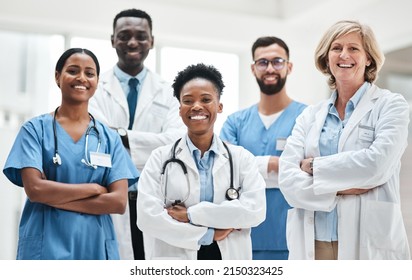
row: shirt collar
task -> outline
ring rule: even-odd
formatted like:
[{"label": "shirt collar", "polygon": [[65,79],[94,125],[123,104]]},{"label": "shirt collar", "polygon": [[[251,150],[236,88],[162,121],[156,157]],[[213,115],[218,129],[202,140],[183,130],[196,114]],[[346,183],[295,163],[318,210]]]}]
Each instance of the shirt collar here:
[{"label": "shirt collar", "polygon": [[[350,99],[349,102],[352,103],[354,109],[356,107],[366,91],[370,88],[371,84],[370,83],[365,81],[362,85],[355,93]],[[331,96],[328,103],[329,103],[329,108],[331,108],[335,103],[337,96],[337,92],[335,89]]]},{"label": "shirt collar", "polygon": [[139,84],[142,84],[142,82],[145,78],[147,74],[147,69],[145,66],[142,71],[137,74],[136,76],[132,76],[126,73],[119,68],[117,64],[114,67],[114,73],[115,75],[122,84],[128,84],[129,79],[132,78],[136,78],[139,80]]},{"label": "shirt collar", "polygon": [[[199,151],[200,154],[200,151],[193,143],[188,136],[187,134],[186,137],[186,142],[188,147],[191,154],[193,156],[195,151]],[[212,143],[208,151],[212,151],[216,154],[218,154],[218,148],[216,139],[216,135],[214,135],[212,141]]]}]

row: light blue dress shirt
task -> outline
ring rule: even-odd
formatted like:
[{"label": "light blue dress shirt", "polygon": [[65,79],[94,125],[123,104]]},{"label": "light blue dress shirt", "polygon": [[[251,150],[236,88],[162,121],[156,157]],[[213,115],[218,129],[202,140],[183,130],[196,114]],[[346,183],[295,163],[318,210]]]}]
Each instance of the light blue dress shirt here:
[{"label": "light blue dress shirt", "polygon": [[[213,202],[214,191],[213,178],[213,172],[214,157],[217,152],[218,154],[218,149],[215,137],[214,135],[211,146],[204,154],[201,158],[201,152],[192,142],[189,137],[186,137],[186,142],[195,162],[198,169],[199,174],[200,178],[200,201],[204,201]],[[199,245],[210,245],[213,241],[214,233],[214,229],[209,228],[205,235],[199,240]],[[189,219],[190,221],[190,214]]]},{"label": "light blue dress shirt", "polygon": [[[137,92],[139,93],[141,89],[144,80],[147,74],[147,68],[143,68],[143,70],[135,76],[132,76],[124,72],[119,68],[117,64],[114,67],[114,74],[119,81],[125,95],[127,99],[127,97],[130,90],[129,85],[129,81],[131,78],[135,78],[139,80],[139,82],[137,86]],[[139,99],[139,94],[138,97]]]},{"label": "light blue dress shirt", "polygon": [[[117,78],[119,81],[126,98],[127,99],[128,94],[130,90],[129,86],[129,82],[130,78],[136,78],[140,81],[139,82],[137,86],[137,92],[139,93],[140,91],[144,80],[147,74],[147,68],[143,68],[143,69],[139,74],[135,76],[131,76],[120,69],[117,64],[114,67],[114,74]],[[135,183],[128,188],[128,191],[137,191],[137,183]],[[138,93],[137,99],[137,103],[139,99],[139,95]],[[139,170],[140,173],[143,170]]]},{"label": "light blue dress shirt", "polygon": [[[332,95],[329,102],[329,111],[327,116],[321,133],[319,142],[320,156],[326,156],[336,154],[338,153],[338,145],[341,134],[353,112],[364,94],[370,86],[370,83],[365,82],[348,102],[346,106],[344,120],[341,120],[335,106],[334,106],[337,96],[336,90]],[[338,231],[337,210],[336,207],[331,212],[315,211],[315,240],[329,242],[338,240]]]}]

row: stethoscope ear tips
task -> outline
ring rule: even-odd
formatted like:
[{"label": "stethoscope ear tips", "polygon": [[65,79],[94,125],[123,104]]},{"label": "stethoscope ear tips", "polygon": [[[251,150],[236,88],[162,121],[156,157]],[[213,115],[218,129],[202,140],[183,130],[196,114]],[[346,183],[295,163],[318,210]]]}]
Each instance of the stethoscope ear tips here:
[{"label": "stethoscope ear tips", "polygon": [[53,158],[53,163],[56,165],[61,165],[62,163],[61,158],[57,152]]}]

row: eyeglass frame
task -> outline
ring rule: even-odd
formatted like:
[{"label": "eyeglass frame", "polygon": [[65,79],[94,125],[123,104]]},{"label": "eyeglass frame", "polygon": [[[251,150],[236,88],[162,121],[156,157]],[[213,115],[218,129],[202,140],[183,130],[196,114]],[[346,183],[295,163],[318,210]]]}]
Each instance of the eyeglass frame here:
[{"label": "eyeglass frame", "polygon": [[[282,70],[289,61],[286,59],[279,57],[277,57],[271,60],[263,58],[261,59],[256,60],[253,64],[254,64],[257,70],[261,72],[266,71],[269,65],[269,63],[271,64],[273,69],[278,70]],[[260,66],[256,63],[260,63],[258,62],[265,62],[266,66],[264,69],[259,69]],[[276,66],[276,63],[282,63],[281,66]]]}]

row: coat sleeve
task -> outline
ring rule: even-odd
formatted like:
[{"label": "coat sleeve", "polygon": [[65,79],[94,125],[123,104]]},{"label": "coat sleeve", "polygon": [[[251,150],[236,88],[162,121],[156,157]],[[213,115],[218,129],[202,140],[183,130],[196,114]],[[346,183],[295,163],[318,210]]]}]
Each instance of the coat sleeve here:
[{"label": "coat sleeve", "polygon": [[291,135],[287,140],[287,143],[283,152],[279,160],[279,187],[285,198],[292,207],[305,209],[315,211],[331,211],[335,206],[337,202],[337,198],[336,193],[328,193],[320,195],[314,193],[313,177],[309,174],[301,170],[300,166],[300,162],[306,157],[307,151],[305,151],[308,131],[311,126],[314,122],[315,108],[314,106],[308,106],[297,119]]},{"label": "coat sleeve", "polygon": [[[251,153],[242,147],[230,145],[234,162],[235,170],[234,175],[235,188],[237,184],[241,187],[239,199],[229,201],[225,200],[219,203],[202,202],[188,208],[192,223],[212,228],[224,229],[231,228],[237,229],[255,227],[265,220],[266,214],[265,181],[259,173],[255,158]],[[215,178],[215,190],[218,183],[219,178]],[[222,187],[225,192],[228,186]]]},{"label": "coat sleeve", "polygon": [[162,164],[161,148],[153,151],[140,177],[138,184],[139,193],[137,203],[137,225],[144,233],[163,241],[173,246],[193,250],[199,250],[198,242],[206,232],[208,228],[192,225],[194,224],[179,222],[173,219],[167,212],[164,207],[163,195],[161,191],[161,180],[160,176]]},{"label": "coat sleeve", "polygon": [[[341,152],[337,154],[325,157],[316,158],[314,162],[314,183],[313,187],[316,194],[324,194],[352,188],[373,188],[381,185],[387,182],[394,174],[396,169],[399,167],[400,161],[407,144],[409,117],[409,105],[401,95],[392,93],[386,93],[372,111],[372,117],[376,120],[374,132],[375,136],[371,145],[367,148],[350,151]],[[343,178],[338,181],[337,178]]]}]

